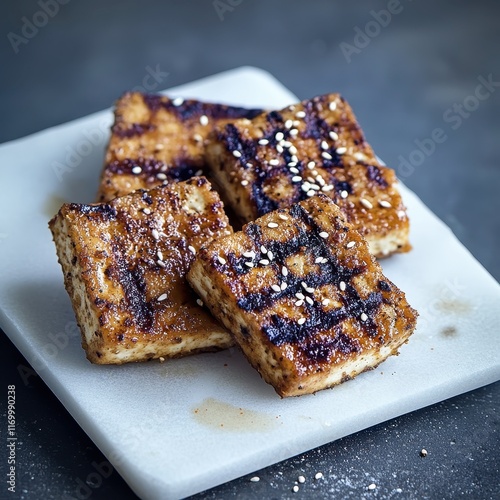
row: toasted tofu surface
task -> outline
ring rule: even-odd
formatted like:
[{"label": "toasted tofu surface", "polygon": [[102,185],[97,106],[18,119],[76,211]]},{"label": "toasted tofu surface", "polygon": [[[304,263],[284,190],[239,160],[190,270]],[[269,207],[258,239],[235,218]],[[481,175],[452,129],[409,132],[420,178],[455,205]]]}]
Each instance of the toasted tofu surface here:
[{"label": "toasted tofu surface", "polygon": [[170,99],[165,96],[135,92],[130,92],[121,97],[116,104],[115,113],[115,121],[107,150],[98,193],[98,201],[103,202],[129,193],[137,189],[149,189],[163,183],[185,180],[196,175],[202,175],[205,168],[204,143],[208,134],[214,126],[224,124],[237,118],[251,118],[262,111],[202,102],[196,100]]},{"label": "toasted tofu surface", "polygon": [[158,187],[148,191],[140,190],[105,204],[85,205],[66,203],[49,223],[64,276],[65,285],[71,299],[76,317],[82,333],[82,343],[90,362],[102,364],[117,364],[163,357],[177,357],[200,351],[224,349],[234,344],[231,336],[209,313],[186,282],[186,273],[199,248],[220,236],[232,233],[220,199],[205,178],[196,177],[187,181]]},{"label": "toasted tofu surface", "polygon": [[349,104],[338,94],[329,94],[307,100],[279,111],[265,112],[250,120],[237,120],[230,124],[217,126],[207,145],[207,159],[223,199],[245,223],[276,209],[284,208],[321,192],[331,197],[341,209],[345,217],[368,241],[372,255],[382,257],[398,252],[405,252],[411,249],[408,239],[409,220],[397,187],[397,180],[393,170],[382,165],[367,142]]},{"label": "toasted tofu surface", "polygon": [[380,266],[370,253],[366,241],[345,219],[344,215],[328,196],[320,194],[284,209],[277,209],[244,226],[242,231],[215,241],[199,252],[188,274],[188,281],[214,314],[232,333],[249,361],[281,397],[294,396],[311,393],[334,386],[378,365],[389,356],[398,353],[398,348],[408,340],[416,325],[417,312],[410,307],[403,293],[383,274]]}]

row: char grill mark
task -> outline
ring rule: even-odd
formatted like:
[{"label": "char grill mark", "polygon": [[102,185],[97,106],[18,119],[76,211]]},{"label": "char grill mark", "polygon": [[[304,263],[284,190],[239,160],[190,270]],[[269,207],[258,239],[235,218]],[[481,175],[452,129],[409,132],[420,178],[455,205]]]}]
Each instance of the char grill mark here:
[{"label": "char grill mark", "polygon": [[205,115],[210,119],[241,118],[246,118],[251,119],[263,112],[261,109],[248,109],[239,107],[229,106],[218,104],[209,104],[195,100],[184,100],[180,105],[174,105],[172,100],[167,99],[163,96],[155,94],[143,94],[143,100],[150,110],[155,113],[162,108],[176,115],[178,119],[183,121],[192,120]]},{"label": "char grill mark", "polygon": [[[276,291],[267,287],[260,292],[250,293],[238,299],[237,306],[247,312],[261,312],[271,307],[281,298],[293,298],[297,292],[302,292],[302,282],[315,289],[327,284],[337,284],[342,281],[346,283],[346,289],[340,300],[344,303],[342,308],[324,311],[320,303],[314,300],[313,304],[303,303],[309,315],[304,324],[300,325],[295,321],[275,315],[271,316],[271,324],[263,326],[263,331],[272,343],[279,346],[285,343],[301,343],[319,332],[333,328],[348,319],[359,319],[362,313],[367,314],[367,320],[359,323],[370,337],[375,337],[376,331],[374,317],[383,300],[381,292],[372,292],[367,299],[362,299],[350,282],[353,276],[359,275],[365,271],[364,266],[349,268],[341,265],[331,251],[325,239],[318,236],[322,229],[301,205],[294,205],[289,212],[292,217],[306,225],[307,230],[297,224],[298,234],[285,242],[266,241],[262,239],[260,227],[255,224],[249,224],[246,229],[246,234],[254,241],[254,248],[259,249],[262,244],[274,254],[274,260],[270,265],[277,272],[287,258],[301,252],[307,252],[314,261],[317,256],[327,257],[327,262],[316,264],[320,268],[319,272],[309,274],[305,277],[296,276],[290,269],[286,281],[288,287],[284,290]],[[227,263],[222,265],[216,261],[212,264],[221,270],[229,267],[237,274],[245,274],[251,271],[244,263],[248,259],[229,254]],[[355,353],[356,345],[343,341],[343,348]],[[266,256],[256,251],[255,267],[260,267],[258,261]],[[384,290],[384,284],[379,287]]]}]

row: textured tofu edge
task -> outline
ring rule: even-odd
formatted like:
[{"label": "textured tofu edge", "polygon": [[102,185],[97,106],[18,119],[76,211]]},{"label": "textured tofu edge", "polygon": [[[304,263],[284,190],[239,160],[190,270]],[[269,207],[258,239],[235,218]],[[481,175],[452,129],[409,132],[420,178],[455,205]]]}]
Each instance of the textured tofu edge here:
[{"label": "textured tofu edge", "polygon": [[[59,262],[63,271],[65,286],[71,301],[77,322],[81,330],[82,346],[86,353],[89,360],[94,363],[106,363],[105,356],[98,358],[96,352],[101,350],[104,345],[102,337],[93,334],[99,330],[98,313],[89,298],[87,287],[82,275],[82,270],[73,240],[71,225],[66,216],[61,212],[50,221],[49,226],[52,232]],[[72,264],[75,258],[77,263]]]},{"label": "textured tofu edge", "polygon": [[[267,350],[264,342],[253,342],[252,334],[245,337],[242,333],[242,326],[260,330],[259,326],[253,320],[251,313],[246,313],[238,309],[227,310],[224,306],[230,303],[230,299],[223,289],[214,285],[204,267],[206,263],[198,258],[193,264],[188,274],[188,281],[199,295],[215,317],[230,331],[250,363],[267,383],[273,386],[278,395],[282,397],[298,396],[333,387],[351,379],[363,372],[372,370],[392,355],[398,355],[398,349],[407,342],[414,329],[393,336],[391,341],[377,349],[365,350],[362,355],[332,366],[329,372],[320,372],[316,374],[310,374],[304,379],[297,379],[290,370],[286,370],[286,364],[277,360],[271,351]],[[267,360],[263,367],[257,360]]]}]

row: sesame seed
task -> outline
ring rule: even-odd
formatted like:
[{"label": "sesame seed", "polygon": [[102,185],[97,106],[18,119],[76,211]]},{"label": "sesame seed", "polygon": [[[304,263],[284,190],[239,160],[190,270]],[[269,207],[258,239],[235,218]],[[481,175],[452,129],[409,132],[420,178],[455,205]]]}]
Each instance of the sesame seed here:
[{"label": "sesame seed", "polygon": [[188,249],[191,253],[196,254],[196,250],[193,246],[189,245],[191,246],[188,246]]},{"label": "sesame seed", "polygon": [[313,305],[314,302],[312,298],[308,296],[307,296],[305,300],[311,305]]},{"label": "sesame seed", "polygon": [[267,249],[263,244],[260,248],[262,253],[265,254],[267,253]]},{"label": "sesame seed", "polygon": [[221,263],[219,264],[224,264],[226,263],[226,259],[222,258],[224,257],[219,256],[217,257],[219,262]]},{"label": "sesame seed", "polygon": [[323,478],[323,474],[321,472],[317,472],[315,475],[315,479],[318,480]]},{"label": "sesame seed", "polygon": [[346,190],[342,190],[340,194],[341,198],[346,199],[348,196],[348,192]]},{"label": "sesame seed", "polygon": [[311,197],[315,195],[316,194],[314,190],[310,189],[312,190],[310,190],[307,192],[307,196]]},{"label": "sesame seed", "polygon": [[282,220],[288,220],[288,217],[284,214],[280,213],[279,215],[278,213],[278,217]]},{"label": "sesame seed", "polygon": [[295,295],[298,299],[302,300],[306,297],[300,292],[297,292]]},{"label": "sesame seed", "polygon": [[247,168],[251,168],[253,167],[252,163],[248,162],[245,164]]},{"label": "sesame seed", "polygon": [[329,160],[332,160],[332,155],[325,151],[324,150],[321,154],[322,157]]},{"label": "sesame seed", "polygon": [[326,192],[330,191],[334,189],[334,186],[332,185],[324,185],[326,186],[322,186],[321,190],[325,192]]},{"label": "sesame seed", "polygon": [[132,169],[132,173],[138,175],[136,174],[140,174],[142,172],[142,168],[139,166],[134,166]]},{"label": "sesame seed", "polygon": [[342,280],[339,284],[339,287],[341,291],[345,291],[346,289],[346,283],[343,281]]},{"label": "sesame seed", "polygon": [[166,174],[159,172],[156,176],[159,180],[163,180],[167,179],[167,178]]},{"label": "sesame seed", "polygon": [[160,143],[158,143],[157,145],[156,143],[155,149],[158,150],[162,150],[164,149],[164,145]]},{"label": "sesame seed", "polygon": [[294,126],[297,127],[299,126],[301,122],[298,120],[294,120],[293,123]]},{"label": "sesame seed", "polygon": [[247,258],[252,258],[252,260],[255,256],[255,252],[251,251],[247,251],[243,253],[243,256]]},{"label": "sesame seed", "polygon": [[284,266],[283,266],[281,271],[282,275],[286,277],[287,275],[288,277],[288,269]]},{"label": "sesame seed", "polygon": [[165,293],[161,294],[157,299],[158,303],[159,302],[163,301],[167,299],[167,294]]},{"label": "sesame seed", "polygon": [[308,182],[304,182],[301,186],[301,189],[305,192],[306,192],[310,190],[310,184]]},{"label": "sesame seed", "polygon": [[289,133],[290,133],[291,136],[296,136],[298,133],[298,129],[294,128],[295,129],[291,129]]},{"label": "sesame seed", "polygon": [[323,300],[322,303],[323,306],[327,306],[329,304],[330,300],[327,298]]},{"label": "sesame seed", "polygon": [[149,215],[151,214],[151,210],[148,208],[143,208],[143,210],[142,210],[144,214]]},{"label": "sesame seed", "polygon": [[298,300],[295,302],[295,306],[299,307],[303,305],[304,301],[302,300]]},{"label": "sesame seed", "polygon": [[155,240],[158,240],[160,236],[159,237],[159,233],[158,230],[154,229],[152,231],[152,235]]},{"label": "sesame seed", "polygon": [[347,248],[351,248],[355,246],[356,242],[355,241],[352,241],[348,242],[346,246]]},{"label": "sesame seed", "polygon": [[339,138],[337,133],[333,131],[330,131],[329,133],[329,137],[333,140],[335,141]]},{"label": "sesame seed", "polygon": [[245,262],[245,265],[250,268],[253,268],[254,266],[253,262]]},{"label": "sesame seed", "polygon": [[355,159],[358,159],[356,160],[361,161],[365,159],[366,157],[363,153],[359,152],[356,152],[354,155]]},{"label": "sesame seed", "polygon": [[298,118],[304,118],[306,115],[307,114],[303,111],[299,111],[294,115]]},{"label": "sesame seed", "polygon": [[264,265],[264,266],[269,264],[270,262],[270,261],[266,259],[262,259],[258,262],[262,265]]},{"label": "sesame seed", "polygon": [[159,362],[162,363],[165,361],[165,358],[161,356],[159,358]]},{"label": "sesame seed", "polygon": [[275,284],[274,284],[270,287],[276,292],[280,292],[281,290],[280,286]]},{"label": "sesame seed", "polygon": [[247,186],[249,182],[247,181],[249,180],[242,180],[241,183],[242,186]]},{"label": "sesame seed", "polygon": [[292,145],[292,143],[286,140],[285,140],[280,143],[286,148],[290,148]]},{"label": "sesame seed", "polygon": [[277,159],[271,159],[269,162],[270,165],[274,166],[278,166],[279,164],[279,160]]},{"label": "sesame seed", "polygon": [[314,293],[315,289],[311,287],[306,287],[305,290],[308,293]]},{"label": "sesame seed", "polygon": [[261,139],[258,141],[259,145],[265,145],[269,144],[269,141],[266,139]]},{"label": "sesame seed", "polygon": [[282,282],[281,285],[281,290],[285,290],[287,287],[288,286],[286,282]]},{"label": "sesame seed", "polygon": [[297,480],[299,480],[297,481],[301,484],[305,483],[306,480],[304,476],[300,475]]},{"label": "sesame seed", "polygon": [[199,134],[194,134],[194,137],[193,135],[194,140],[198,142],[202,142],[203,141],[203,137]]},{"label": "sesame seed", "polygon": [[298,151],[296,147],[292,145],[289,148],[289,152],[293,155],[292,158],[294,161],[298,161],[298,158],[294,155],[296,155]]},{"label": "sesame seed", "polygon": [[268,255],[269,260],[273,260],[273,256],[274,258],[272,251],[268,251],[267,255]]},{"label": "sesame seed", "polygon": [[281,132],[277,132],[275,136],[276,141],[278,141],[278,142],[284,139],[284,134]]},{"label": "sesame seed", "polygon": [[196,301],[199,306],[202,307],[204,306],[202,305],[204,305],[202,300],[198,298]]},{"label": "sesame seed", "polygon": [[281,154],[282,153],[284,152],[284,149],[279,143],[276,147],[277,152]]},{"label": "sesame seed", "polygon": [[[298,163],[299,159],[298,158],[295,154],[296,153],[293,153],[291,159],[294,162]],[[290,148],[290,152],[292,152],[291,150]]]},{"label": "sesame seed", "polygon": [[385,200],[379,200],[379,205],[384,208],[390,208],[392,207],[391,203]]},{"label": "sesame seed", "polygon": [[364,198],[362,198],[361,197],[360,202],[364,207],[368,209],[372,209],[373,207],[372,203],[368,200]]},{"label": "sesame seed", "polygon": [[334,111],[337,107],[337,103],[335,101],[331,101],[329,105],[329,109],[332,111]]},{"label": "sesame seed", "polygon": [[289,169],[291,173],[298,174],[299,172],[300,171],[296,168],[295,164],[296,166],[295,162],[290,162],[294,164],[293,165],[289,164],[287,165],[290,167]]},{"label": "sesame seed", "polygon": [[161,231],[161,232],[158,233],[159,237],[167,237],[166,233],[165,233]]},{"label": "sesame seed", "polygon": [[428,453],[426,449],[422,449],[420,452],[420,456],[425,457],[429,454]]},{"label": "sesame seed", "polygon": [[293,176],[292,178],[292,182],[295,183],[299,182],[303,179],[302,178],[301,176]]},{"label": "sesame seed", "polygon": [[299,325],[303,325],[306,321],[306,318],[303,317],[299,319],[298,322]]},{"label": "sesame seed", "polygon": [[315,184],[311,184],[311,189],[317,191],[321,190],[320,189],[320,187],[319,186]]},{"label": "sesame seed", "polygon": [[160,267],[165,268],[166,266],[166,264],[161,260],[157,260],[157,263]]},{"label": "sesame seed", "polygon": [[255,476],[249,479],[251,480],[249,481],[254,482],[259,482],[260,480],[261,479],[257,476]]},{"label": "sesame seed", "polygon": [[361,321],[363,322],[367,321],[368,317],[366,314],[366,313],[363,312],[360,316]]},{"label": "sesame seed", "polygon": [[200,169],[199,171],[198,169],[195,173],[195,176],[199,176],[202,175],[203,171]]},{"label": "sesame seed", "polygon": [[329,144],[325,141],[323,140],[321,143],[321,148],[325,150],[328,150],[329,148]]},{"label": "sesame seed", "polygon": [[406,217],[406,212],[404,210],[400,210],[397,212],[398,218],[403,219]]},{"label": "sesame seed", "polygon": [[173,105],[175,106],[179,106],[183,104],[184,100],[182,97],[176,97],[172,102]]},{"label": "sesame seed", "polygon": [[[297,163],[298,162],[291,161],[286,165],[291,168],[289,169],[292,170],[292,168],[296,167]],[[298,171],[297,172],[298,174]]]},{"label": "sesame seed", "polygon": [[314,161],[309,161],[311,162],[308,162],[307,166],[310,170],[311,169],[315,168],[315,163]]},{"label": "sesame seed", "polygon": [[328,238],[328,233],[324,231],[322,232],[321,233],[320,231],[319,236],[324,239]]},{"label": "sesame seed", "polygon": [[158,250],[157,253],[158,258],[161,260],[163,260],[163,255],[161,251],[162,250]]},{"label": "sesame seed", "polygon": [[369,491],[370,490],[372,490],[376,489],[376,484],[372,483],[368,486]]},{"label": "sesame seed", "polygon": [[285,121],[285,126],[288,130],[289,129],[292,127],[293,123],[294,122],[290,119],[289,119]]},{"label": "sesame seed", "polygon": [[299,491],[299,487],[298,485],[294,485],[292,489],[293,492],[296,493]]},{"label": "sesame seed", "polygon": [[232,151],[233,156],[237,158],[240,158],[241,156],[241,152],[236,150]]},{"label": "sesame seed", "polygon": [[317,257],[315,260],[316,265],[317,263],[321,263],[323,259],[322,257]]},{"label": "sesame seed", "polygon": [[270,228],[277,228],[278,226],[278,224],[273,222],[271,222],[266,225]]},{"label": "sesame seed", "polygon": [[341,155],[345,153],[346,153],[347,149],[346,147],[340,147],[336,149],[336,153],[339,155]]},{"label": "sesame seed", "polygon": [[203,127],[204,126],[208,125],[209,121],[207,116],[206,115],[202,115],[200,118],[200,123]]}]

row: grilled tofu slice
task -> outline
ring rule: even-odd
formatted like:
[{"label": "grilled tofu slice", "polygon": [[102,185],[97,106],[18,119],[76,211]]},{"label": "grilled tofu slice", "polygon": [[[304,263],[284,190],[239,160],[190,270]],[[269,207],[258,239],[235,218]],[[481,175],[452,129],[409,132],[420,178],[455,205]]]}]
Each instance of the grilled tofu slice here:
[{"label": "grilled tofu slice", "polygon": [[118,364],[164,357],[178,357],[196,352],[223,349],[233,345],[232,337],[210,314],[187,284],[185,275],[199,248],[217,237],[232,233],[220,199],[205,178],[195,177],[187,181],[158,187],[148,191],[140,190],[106,204],[84,205],[67,203],[49,223],[63,271],[65,284],[82,334],[82,344],[91,362],[101,364]]},{"label": "grilled tofu slice", "polygon": [[240,120],[216,128],[207,147],[207,159],[223,199],[245,223],[273,210],[286,207],[321,192],[331,197],[341,209],[345,217],[366,239],[373,255],[383,257],[396,252],[405,252],[411,249],[408,239],[409,221],[397,185],[397,180],[393,170],[380,164],[364,136],[348,103],[338,94],[329,94],[307,100],[279,111],[263,113],[251,120]]},{"label": "grilled tofu slice", "polygon": [[410,307],[403,293],[383,275],[380,265],[370,253],[366,241],[345,219],[341,211],[328,196],[320,194],[284,209],[278,209],[244,226],[242,231],[219,239],[200,251],[188,274],[188,281],[212,312],[232,333],[248,359],[266,381],[283,397],[313,393],[351,379],[360,373],[374,368],[391,355],[397,354],[400,346],[408,340],[416,325],[417,312]]},{"label": "grilled tofu slice", "polygon": [[216,104],[206,103],[195,100],[171,99],[165,96],[132,92],[124,95],[116,102],[115,119],[110,140],[107,150],[98,193],[98,201],[104,202],[129,193],[137,189],[147,189],[172,181],[181,181],[202,174],[205,166],[204,143],[208,134],[216,124],[221,125],[238,118],[252,118],[262,111]]}]

